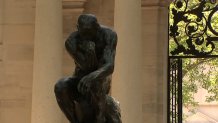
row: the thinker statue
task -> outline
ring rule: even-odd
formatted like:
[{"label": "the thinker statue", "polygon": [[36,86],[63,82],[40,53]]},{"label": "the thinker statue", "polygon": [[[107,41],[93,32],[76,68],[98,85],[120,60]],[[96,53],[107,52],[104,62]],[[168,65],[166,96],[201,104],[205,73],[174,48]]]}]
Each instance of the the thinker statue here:
[{"label": "the thinker statue", "polygon": [[109,28],[99,24],[96,17],[90,14],[84,14],[79,16],[78,21],[78,31],[72,33],[66,41],[65,44],[67,50],[74,60],[75,64],[75,71],[73,77],[64,78],[58,81],[55,86],[55,93],[58,104],[61,109],[65,115],[71,123],[121,123],[120,109],[118,104],[112,97],[108,95],[110,90],[111,80],[111,76],[114,70],[114,64],[116,48],[117,41],[117,37],[116,33]]}]

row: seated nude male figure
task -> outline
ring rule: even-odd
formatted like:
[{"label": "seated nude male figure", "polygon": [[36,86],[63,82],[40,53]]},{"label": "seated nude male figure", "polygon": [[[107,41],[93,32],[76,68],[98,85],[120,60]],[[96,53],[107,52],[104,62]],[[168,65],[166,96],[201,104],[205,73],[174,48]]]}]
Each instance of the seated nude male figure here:
[{"label": "seated nude male figure", "polygon": [[117,103],[112,97],[108,95],[110,89],[111,79],[111,74],[113,73],[116,48],[117,40],[117,36],[115,32],[108,28],[98,24],[98,22],[95,16],[90,14],[84,14],[79,16],[78,21],[78,31],[72,33],[66,41],[65,45],[68,52],[74,60],[76,66],[74,74],[72,77],[64,78],[58,81],[55,86],[55,93],[58,104],[61,109],[65,115],[71,123],[121,123],[120,112],[119,107]]}]

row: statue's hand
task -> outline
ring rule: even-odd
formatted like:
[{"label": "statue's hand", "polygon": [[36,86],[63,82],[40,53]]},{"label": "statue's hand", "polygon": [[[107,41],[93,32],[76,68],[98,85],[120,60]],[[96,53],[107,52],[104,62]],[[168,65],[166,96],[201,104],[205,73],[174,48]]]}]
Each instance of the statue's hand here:
[{"label": "statue's hand", "polygon": [[90,75],[86,75],[88,76],[83,77],[80,81],[77,87],[79,92],[84,95],[84,93],[85,95],[88,91],[89,93],[92,85],[92,80],[93,80],[91,76]]}]

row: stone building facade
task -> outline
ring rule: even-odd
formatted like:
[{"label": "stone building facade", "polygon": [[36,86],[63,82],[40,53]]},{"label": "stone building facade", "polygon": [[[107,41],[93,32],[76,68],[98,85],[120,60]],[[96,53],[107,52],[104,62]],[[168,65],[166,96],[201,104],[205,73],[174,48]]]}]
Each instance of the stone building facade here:
[{"label": "stone building facade", "polygon": [[56,81],[63,76],[71,76],[74,66],[73,62],[64,49],[64,41],[70,33],[75,30],[77,17],[82,13],[90,13],[95,14],[98,18],[100,23],[106,25],[115,29],[118,34],[118,42],[115,69],[113,76],[112,88],[111,93],[121,104],[123,123],[166,123],[166,110],[167,60],[168,6],[171,0],[76,0],[0,0],[0,123],[67,123],[67,121],[61,112],[57,105],[54,97],[53,88]]}]

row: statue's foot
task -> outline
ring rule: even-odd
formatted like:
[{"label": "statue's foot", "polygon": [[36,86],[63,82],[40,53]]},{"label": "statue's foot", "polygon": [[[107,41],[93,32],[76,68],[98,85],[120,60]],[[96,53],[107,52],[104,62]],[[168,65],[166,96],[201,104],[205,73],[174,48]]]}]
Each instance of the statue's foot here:
[{"label": "statue's foot", "polygon": [[78,102],[74,101],[75,107],[75,112],[78,123],[97,123],[93,121],[96,119],[95,118],[95,114],[94,111],[93,106],[92,106],[85,100],[81,100]]},{"label": "statue's foot", "polygon": [[107,106],[106,119],[107,119],[106,123],[122,123],[121,118],[121,112],[119,102],[114,99],[113,97],[109,96],[107,96],[106,101],[107,99],[106,103],[107,101]]},{"label": "statue's foot", "polygon": [[75,113],[76,117],[78,120],[77,119],[78,123],[80,123],[82,121],[83,117],[82,110],[80,104],[78,102],[74,101],[75,107]]},{"label": "statue's foot", "polygon": [[106,119],[104,115],[101,113],[97,116],[96,121],[96,123],[106,123]]}]

